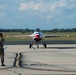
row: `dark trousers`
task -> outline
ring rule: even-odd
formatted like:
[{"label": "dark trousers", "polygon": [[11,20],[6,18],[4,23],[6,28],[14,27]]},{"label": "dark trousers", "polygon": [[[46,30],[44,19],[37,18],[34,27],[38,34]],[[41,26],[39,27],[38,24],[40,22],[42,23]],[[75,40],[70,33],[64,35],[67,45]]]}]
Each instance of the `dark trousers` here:
[{"label": "dark trousers", "polygon": [[0,51],[1,63],[4,64],[4,49],[0,49]]}]

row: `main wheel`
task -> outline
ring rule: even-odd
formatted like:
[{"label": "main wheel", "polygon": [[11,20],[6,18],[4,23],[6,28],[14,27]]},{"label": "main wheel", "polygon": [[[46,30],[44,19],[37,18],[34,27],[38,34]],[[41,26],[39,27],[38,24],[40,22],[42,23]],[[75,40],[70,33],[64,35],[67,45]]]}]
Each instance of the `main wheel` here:
[{"label": "main wheel", "polygon": [[29,48],[31,48],[31,46],[33,45],[29,44]]},{"label": "main wheel", "polygon": [[45,49],[46,48],[46,44],[44,44]]}]

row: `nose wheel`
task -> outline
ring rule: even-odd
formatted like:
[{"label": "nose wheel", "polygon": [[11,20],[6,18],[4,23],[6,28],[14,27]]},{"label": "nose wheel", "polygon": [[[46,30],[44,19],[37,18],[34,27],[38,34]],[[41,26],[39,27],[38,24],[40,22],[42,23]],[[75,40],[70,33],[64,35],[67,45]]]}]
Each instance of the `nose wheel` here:
[{"label": "nose wheel", "polygon": [[37,48],[39,48],[39,46],[37,44]]}]

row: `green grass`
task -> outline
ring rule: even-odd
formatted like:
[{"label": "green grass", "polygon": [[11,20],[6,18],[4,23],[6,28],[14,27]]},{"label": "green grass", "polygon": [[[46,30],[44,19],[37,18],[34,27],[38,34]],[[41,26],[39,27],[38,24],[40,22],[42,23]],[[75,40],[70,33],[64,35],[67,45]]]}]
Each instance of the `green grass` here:
[{"label": "green grass", "polygon": [[[60,32],[56,33],[47,32],[43,34],[50,35],[69,35],[69,37],[64,36],[62,37],[56,37],[48,38],[44,38],[44,40],[47,40],[45,41],[50,40],[76,40],[76,32],[62,32],[58,33]],[[29,37],[25,38],[23,38],[19,37],[21,38],[17,37],[7,37],[7,36],[20,35],[28,35],[33,33],[30,32],[22,34],[21,32],[4,32],[3,34],[5,39],[7,40],[5,41],[29,41],[33,38],[27,38]]]}]

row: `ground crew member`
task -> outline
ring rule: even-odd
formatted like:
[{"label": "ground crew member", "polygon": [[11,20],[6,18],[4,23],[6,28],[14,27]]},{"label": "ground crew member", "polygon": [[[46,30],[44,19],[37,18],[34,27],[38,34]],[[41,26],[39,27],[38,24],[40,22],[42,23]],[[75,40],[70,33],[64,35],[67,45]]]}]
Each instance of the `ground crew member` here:
[{"label": "ground crew member", "polygon": [[3,46],[4,48],[4,44],[5,38],[4,40],[3,35],[4,34],[0,33],[0,52],[1,62],[2,66],[5,66],[4,61],[4,49]]}]

